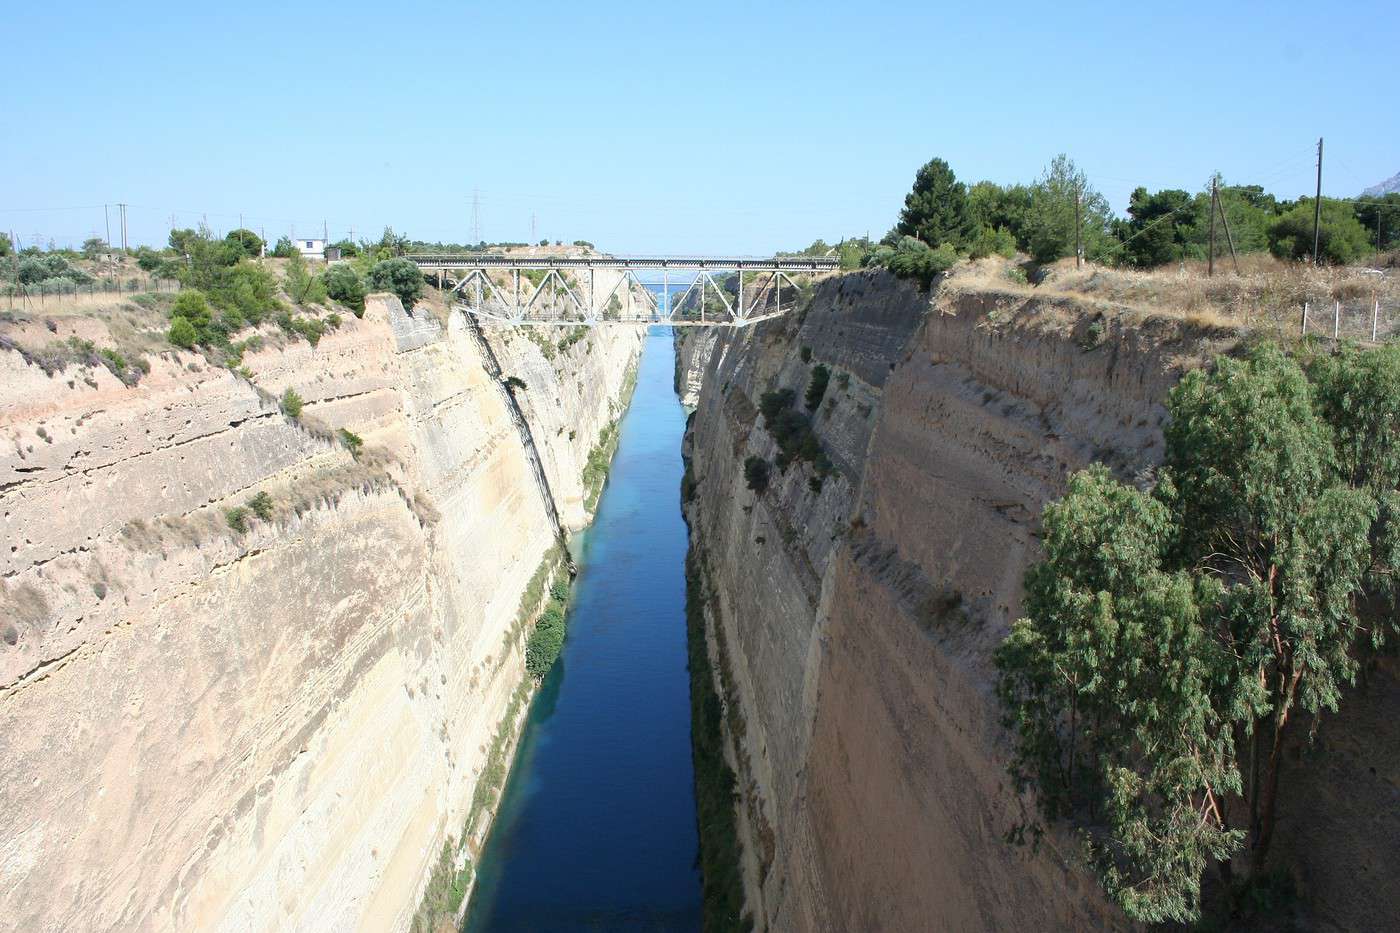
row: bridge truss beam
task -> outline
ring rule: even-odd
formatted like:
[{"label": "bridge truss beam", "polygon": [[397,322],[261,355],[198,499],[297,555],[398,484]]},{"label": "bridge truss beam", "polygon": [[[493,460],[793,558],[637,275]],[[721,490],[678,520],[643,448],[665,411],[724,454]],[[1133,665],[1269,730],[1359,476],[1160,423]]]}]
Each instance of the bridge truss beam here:
[{"label": "bridge truss beam", "polygon": [[[674,326],[747,326],[783,314],[782,286],[799,289],[788,272],[825,272],[837,268],[836,260],[813,258],[764,260],[698,257],[665,258],[551,257],[539,259],[489,255],[409,256],[425,272],[435,272],[442,288],[450,278],[455,308],[475,316],[482,324],[505,325],[578,326],[668,324]],[[661,299],[637,277],[641,269],[661,272]],[[671,272],[682,271],[688,282],[678,301],[671,301]],[[733,273],[737,291],[731,296],[715,277],[715,273]],[[540,299],[552,293],[564,305],[563,312],[545,310]],[[598,287],[598,270],[613,272],[611,287]],[[711,289],[724,310],[713,313],[706,307]],[[522,273],[544,271],[544,278],[529,281],[522,290]],[[509,274],[508,295],[492,273]],[[580,280],[574,287],[565,276],[566,271],[576,271]],[[690,308],[687,303],[698,291],[698,298]]]}]

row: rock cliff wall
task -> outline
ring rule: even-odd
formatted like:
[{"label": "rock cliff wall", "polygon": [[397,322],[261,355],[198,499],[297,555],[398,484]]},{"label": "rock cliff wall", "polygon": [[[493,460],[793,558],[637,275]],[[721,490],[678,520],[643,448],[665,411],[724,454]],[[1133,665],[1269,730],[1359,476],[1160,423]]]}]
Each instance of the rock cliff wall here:
[{"label": "rock cliff wall", "polygon": [[[1074,838],[1055,827],[1036,846],[1008,844],[1007,837],[1037,815],[1005,777],[1010,745],[994,690],[993,651],[1022,610],[1022,573],[1038,555],[1038,519],[1045,502],[1064,494],[1068,473],[1103,460],[1124,480],[1146,481],[1162,455],[1163,400],[1181,375],[1237,343],[1230,333],[1096,303],[1001,292],[972,275],[945,283],[933,297],[877,272],[826,279],[804,311],[748,330],[720,331],[712,348],[682,355],[677,386],[703,384],[686,445],[692,546],[730,763],[736,774],[746,902],[758,928],[785,931],[856,929],[1095,929],[1127,926],[1082,864]],[[1338,714],[1325,717],[1312,743],[1296,735],[1286,757],[1272,863],[1290,878],[1298,900],[1269,907],[1269,921],[1287,929],[1383,929],[1400,908],[1400,809],[1393,804],[1400,781],[1400,677],[1393,656],[1364,664],[1363,683],[1345,694]],[[777,447],[757,409],[765,391],[792,388],[799,406],[816,365],[828,366],[832,378],[811,422],[835,473],[819,483],[806,462],[772,470],[769,488],[759,496],[747,488],[743,462],[750,456],[776,462]]]},{"label": "rock cliff wall", "polygon": [[[126,387],[101,366],[47,375],[16,352],[0,349],[0,837],[0,925],[22,929],[404,929],[446,840],[460,834],[493,735],[523,677],[521,594],[557,540],[499,385],[488,377],[462,319],[406,314],[393,298],[375,297],[362,320],[349,319],[314,348],[300,341],[247,355],[248,380],[186,353],[164,353],[135,387]],[[550,354],[522,334],[490,336],[504,368],[526,384],[515,391],[532,429],[562,519],[573,528],[586,522],[583,465],[624,406],[642,337],[622,330],[597,330]],[[273,514],[236,532],[224,514],[261,491],[270,494]],[[300,421],[282,414],[275,399],[290,387],[307,401]],[[335,431],[344,427],[364,438],[357,457]]]},{"label": "rock cliff wall", "polygon": [[[1004,838],[1031,815],[1004,773],[1008,744],[993,691],[992,651],[1021,609],[1021,573],[1036,553],[1035,526],[1042,504],[1063,491],[1067,473],[1100,458],[1128,478],[1158,461],[1164,392],[1203,351],[1166,322],[1099,322],[1040,301],[946,291],[932,306],[928,295],[878,272],[826,279],[805,311],[749,329],[723,332],[708,359],[689,442],[694,493],[686,508],[706,596],[710,649],[724,702],[731,760],[738,777],[747,902],[760,930],[1114,928],[1126,924],[1076,862],[1071,840],[1051,833],[1037,847],[1008,845]],[[743,464],[751,456],[776,461],[777,447],[756,410],[765,391],[790,387],[799,407],[815,365],[828,366],[832,379],[811,421],[835,472],[818,484],[810,464],[773,468],[768,490],[759,496],[746,487]]]}]

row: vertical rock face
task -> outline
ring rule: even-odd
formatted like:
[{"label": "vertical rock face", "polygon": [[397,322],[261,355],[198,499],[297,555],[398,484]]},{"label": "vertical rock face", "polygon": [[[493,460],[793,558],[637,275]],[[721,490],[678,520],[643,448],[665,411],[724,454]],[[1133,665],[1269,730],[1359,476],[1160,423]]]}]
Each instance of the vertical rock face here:
[{"label": "vertical rock face", "polygon": [[[556,539],[499,385],[487,376],[463,321],[408,315],[392,298],[373,298],[363,320],[350,319],[313,348],[302,342],[248,356],[251,382],[188,355],[169,353],[132,389],[102,370],[47,376],[16,353],[0,349],[0,835],[0,917],[20,929],[403,929],[445,840],[459,834],[492,735],[523,675],[520,629],[513,626],[527,582]],[[547,358],[523,335],[490,337],[504,365],[527,385],[517,391],[566,524],[584,524],[582,465],[622,406],[643,337],[631,329],[597,330]],[[274,514],[235,532],[224,514],[261,491],[270,495]],[[274,398],[290,387],[307,401],[300,422],[282,415]],[[357,458],[336,435],[342,427],[364,438]]]},{"label": "vertical rock face", "polygon": [[[688,443],[694,494],[686,508],[704,588],[708,631],[738,788],[747,902],[759,928],[778,930],[1033,929],[1113,928],[1127,925],[1080,865],[1071,839],[1052,832],[1037,847],[1008,845],[1006,837],[1035,816],[1006,778],[1009,740],[1001,725],[990,655],[1021,608],[1021,574],[1037,552],[1036,523],[1044,502],[1062,493],[1068,472],[1105,459],[1126,479],[1158,462],[1164,394],[1201,349],[1183,344],[1174,324],[1100,324],[1042,302],[946,293],[931,305],[929,295],[878,272],[827,279],[805,311],[746,330],[724,331],[709,356]],[[828,366],[832,379],[810,419],[835,472],[819,483],[809,462],[773,470],[762,494],[746,489],[745,459],[777,460],[778,449],[757,409],[764,391],[792,388],[799,410],[815,365]]]},{"label": "vertical rock face", "polygon": [[704,374],[709,367],[709,360],[718,341],[718,329],[708,328],[689,328],[681,327],[675,329],[675,350],[676,354],[674,387],[684,409],[688,412],[694,411],[698,404]]}]

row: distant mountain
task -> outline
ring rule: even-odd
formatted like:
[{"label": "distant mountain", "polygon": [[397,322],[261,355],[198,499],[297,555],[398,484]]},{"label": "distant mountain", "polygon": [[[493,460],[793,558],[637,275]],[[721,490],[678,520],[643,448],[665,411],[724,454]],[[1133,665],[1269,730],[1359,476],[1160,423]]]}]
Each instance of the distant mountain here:
[{"label": "distant mountain", "polygon": [[1362,193],[1363,196],[1382,196],[1392,193],[1400,193],[1400,172],[1389,179],[1369,188],[1365,189]]}]

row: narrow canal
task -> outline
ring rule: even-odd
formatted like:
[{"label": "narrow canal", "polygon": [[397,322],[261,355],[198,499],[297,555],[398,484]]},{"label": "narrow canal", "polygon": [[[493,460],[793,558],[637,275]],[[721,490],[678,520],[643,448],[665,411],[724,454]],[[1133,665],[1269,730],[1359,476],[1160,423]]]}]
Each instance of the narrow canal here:
[{"label": "narrow canal", "polygon": [[673,347],[670,329],[655,329],[647,337],[634,398],[622,424],[620,443],[595,521],[582,537],[565,647],[533,703],[502,802],[482,856],[466,923],[466,931],[700,930],[701,896],[692,777],[684,605],[686,529],[679,511],[680,455],[685,416],[672,388]]}]

